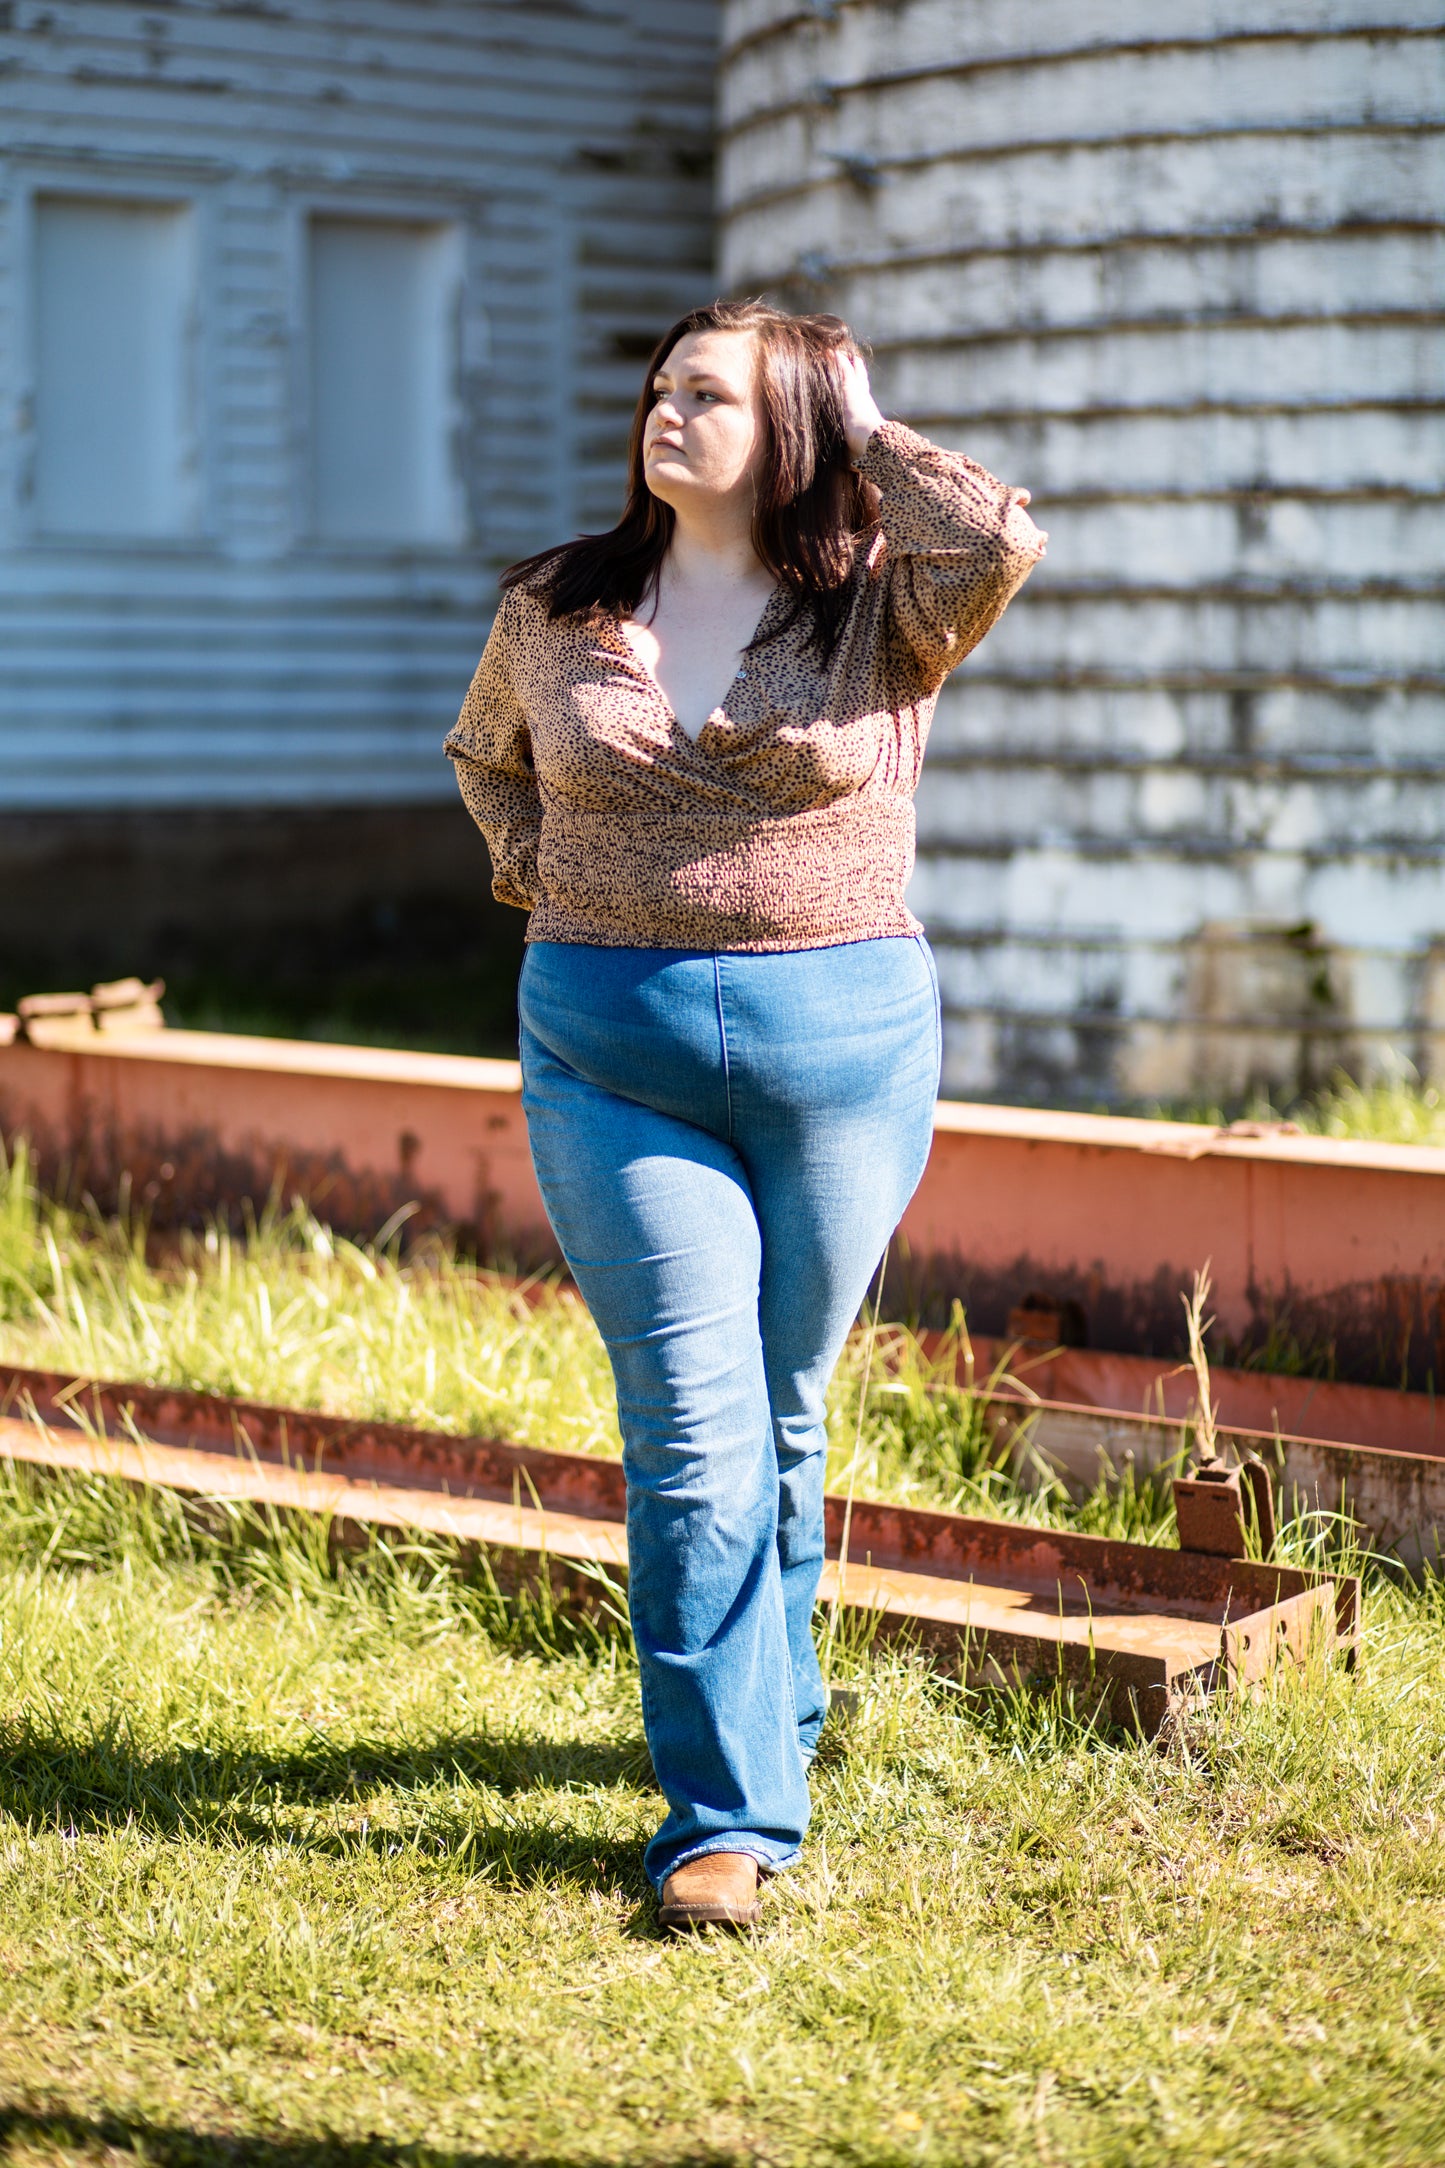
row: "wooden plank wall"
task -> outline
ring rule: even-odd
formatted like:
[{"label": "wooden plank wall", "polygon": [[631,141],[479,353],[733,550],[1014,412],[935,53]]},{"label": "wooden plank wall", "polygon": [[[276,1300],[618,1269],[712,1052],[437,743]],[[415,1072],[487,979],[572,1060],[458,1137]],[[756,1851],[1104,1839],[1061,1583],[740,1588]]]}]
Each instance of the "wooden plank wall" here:
[{"label": "wooden plank wall", "polygon": [[[580,526],[608,525],[617,514],[625,433],[646,347],[671,316],[713,292],[710,161],[716,9],[703,0],[271,0],[256,8],[190,0],[15,0],[0,10],[0,533],[0,810],[420,801],[454,794],[440,747],[486,633],[498,566]],[[74,545],[39,536],[33,512],[33,201],[53,191],[188,201],[198,222],[202,271],[192,346],[203,472],[200,532],[177,543]],[[305,514],[303,228],[314,210],[453,222],[461,232],[466,266],[456,344],[462,463],[471,532],[464,546],[396,550],[309,542]]]},{"label": "wooden plank wall", "polygon": [[884,407],[1033,489],[1050,555],[1006,620],[943,696],[919,804],[921,853],[913,894],[938,948],[948,1010],[946,1089],[1088,1104],[1307,1084],[1339,1061],[1370,1074],[1402,1052],[1426,1070],[1445,1071],[1445,420],[1445,37],[1435,0],[1150,0],[858,0],[806,10],[786,0],[731,0],[725,11],[720,156],[723,279],[842,312],[873,340]]}]

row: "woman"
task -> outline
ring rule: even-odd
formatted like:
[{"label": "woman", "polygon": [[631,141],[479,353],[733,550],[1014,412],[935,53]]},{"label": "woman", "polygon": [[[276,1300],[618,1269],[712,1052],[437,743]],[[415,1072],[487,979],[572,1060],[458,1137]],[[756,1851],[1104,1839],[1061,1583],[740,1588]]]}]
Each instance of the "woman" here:
[{"label": "woman", "polygon": [[607,1344],[616,1383],[628,1492],[630,1591],[647,1739],[669,1812],[644,1857],[668,1926],[755,1920],[759,1879],[794,1862],[809,1819],[807,1772],[827,1706],[811,1629],[822,1556],[826,1386],[873,1270],[924,1169],[939,1078],[940,1012],[932,956],[902,896],[913,862],[913,794],[941,680],[989,629],[1044,548],[1019,491],[879,414],[858,347],[837,318],[796,318],[751,301],[692,311],[657,346],[631,433],[629,498],[620,525],[512,566],[495,624],[447,751],[492,856],[496,897],[532,913],[520,989],[523,1098],[539,1185],[562,1251]]}]

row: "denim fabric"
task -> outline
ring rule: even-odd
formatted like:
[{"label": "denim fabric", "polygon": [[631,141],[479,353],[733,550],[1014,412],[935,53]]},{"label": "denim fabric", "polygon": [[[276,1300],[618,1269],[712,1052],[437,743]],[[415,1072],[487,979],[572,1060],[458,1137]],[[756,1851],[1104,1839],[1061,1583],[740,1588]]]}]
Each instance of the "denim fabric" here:
[{"label": "denim fabric", "polygon": [[567,1262],[607,1345],[615,1378],[627,1484],[630,1605],[640,1663],[644,1728],[669,1815],[646,1851],[645,1868],[658,1888],[675,1866],[711,1850],[745,1851],[771,1871],[792,1863],[809,1820],[807,1768],[826,1710],[811,1621],[822,1560],[826,1385],[885,1245],[921,1175],[929,1149],[940,1062],[938,991],[932,956],[920,936],[778,953],[710,953],[533,942],[520,986],[523,1099],[541,1193]]}]

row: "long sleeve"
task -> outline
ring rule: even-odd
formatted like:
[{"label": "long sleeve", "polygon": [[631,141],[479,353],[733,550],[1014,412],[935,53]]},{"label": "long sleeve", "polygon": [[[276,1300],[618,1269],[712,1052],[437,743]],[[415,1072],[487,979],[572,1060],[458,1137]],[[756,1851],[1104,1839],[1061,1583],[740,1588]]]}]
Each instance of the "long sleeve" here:
[{"label": "long sleeve", "polygon": [[1018,501],[1020,494],[964,455],[943,449],[891,419],[875,430],[858,462],[860,471],[880,492],[890,642],[901,647],[917,692],[930,694],[988,631],[1043,553],[1045,540]]},{"label": "long sleeve", "polygon": [[484,836],[493,865],[493,894],[499,901],[531,912],[539,899],[537,863],[542,813],[527,716],[513,684],[509,664],[513,607],[510,594],[502,602],[457,722],[445,742],[445,753],[453,760],[463,800]]},{"label": "long sleeve", "polygon": [[880,502],[879,526],[849,578],[836,641],[825,663],[818,656],[810,612],[796,613],[782,581],[767,603],[764,630],[695,740],[680,727],[655,675],[641,666],[623,627],[601,609],[552,614],[543,583],[524,582],[506,591],[458,721],[446,740],[465,803],[488,843],[496,898],[528,912],[528,941],[717,952],[782,952],[918,934],[905,894],[915,854],[914,796],[941,681],[993,624],[1044,548],[1014,489],[894,421],[879,424],[858,463]]}]

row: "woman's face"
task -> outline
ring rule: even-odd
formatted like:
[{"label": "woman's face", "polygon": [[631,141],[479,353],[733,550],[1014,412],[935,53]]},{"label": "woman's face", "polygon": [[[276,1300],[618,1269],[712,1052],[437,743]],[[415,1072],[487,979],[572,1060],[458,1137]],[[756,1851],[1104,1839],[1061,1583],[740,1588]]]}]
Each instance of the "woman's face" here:
[{"label": "woman's face", "polygon": [[650,492],[678,510],[733,497],[751,504],[754,477],[765,439],[756,386],[756,343],[752,332],[711,330],[688,334],[674,347],[652,379],[654,403],[646,421],[643,446],[644,475]]}]

